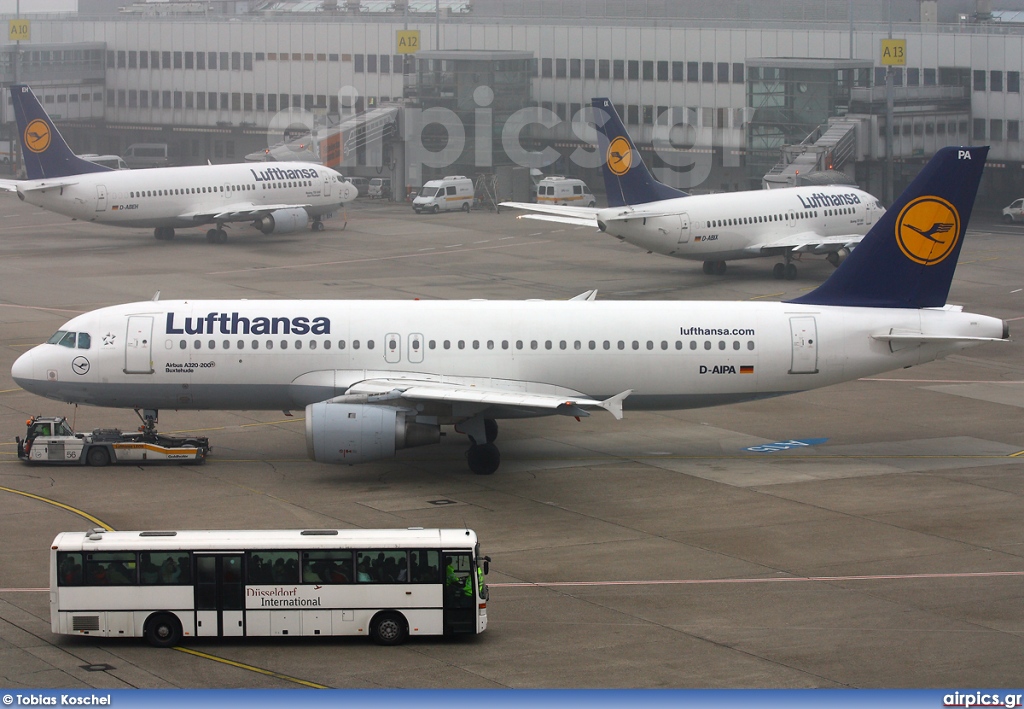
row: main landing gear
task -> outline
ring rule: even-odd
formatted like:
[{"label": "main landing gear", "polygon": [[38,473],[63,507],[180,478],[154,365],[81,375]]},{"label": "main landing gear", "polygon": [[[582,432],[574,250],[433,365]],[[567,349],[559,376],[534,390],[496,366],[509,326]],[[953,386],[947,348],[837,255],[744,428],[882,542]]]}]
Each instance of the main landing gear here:
[{"label": "main landing gear", "polygon": [[311,230],[317,232],[322,232],[325,228],[323,223],[320,219],[316,219],[311,222],[310,227]]},{"label": "main landing gear", "polygon": [[[461,432],[470,436],[471,445],[466,454],[468,466],[472,472],[478,475],[489,475],[494,473],[500,465],[500,453],[494,442],[498,434],[498,425],[494,419],[484,419],[475,417],[455,427]],[[483,440],[483,444],[476,442]]]},{"label": "main landing gear", "polygon": [[724,275],[727,269],[727,265],[726,261],[717,261],[707,260],[703,262],[703,273],[709,275]]},{"label": "main landing gear", "polygon": [[154,237],[159,240],[172,240],[175,235],[174,229],[169,227],[158,227],[154,229]]},{"label": "main landing gear", "polygon": [[227,243],[227,233],[220,224],[217,227],[209,230],[206,235],[207,240],[211,243]]},{"label": "main landing gear", "polygon": [[773,270],[773,275],[776,280],[795,280],[797,276],[797,268],[792,262],[788,261],[785,263],[775,263]]}]

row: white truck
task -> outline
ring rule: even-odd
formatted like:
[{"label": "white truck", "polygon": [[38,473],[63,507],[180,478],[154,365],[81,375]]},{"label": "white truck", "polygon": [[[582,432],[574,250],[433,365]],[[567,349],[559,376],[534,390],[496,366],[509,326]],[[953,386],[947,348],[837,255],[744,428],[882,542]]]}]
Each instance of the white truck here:
[{"label": "white truck", "polygon": [[157,462],[203,463],[210,450],[207,437],[177,437],[162,435],[146,425],[140,432],[124,433],[117,429],[98,429],[88,434],[74,432],[64,417],[49,417],[35,416],[26,421],[27,430],[25,440],[16,437],[18,457],[30,464],[75,464],[97,466],[112,464],[133,464]]}]

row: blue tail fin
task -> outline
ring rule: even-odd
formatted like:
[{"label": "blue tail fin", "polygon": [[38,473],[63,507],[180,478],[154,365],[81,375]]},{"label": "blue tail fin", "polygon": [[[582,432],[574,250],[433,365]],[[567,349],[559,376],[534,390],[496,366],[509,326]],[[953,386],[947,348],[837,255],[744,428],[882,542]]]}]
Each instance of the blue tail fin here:
[{"label": "blue tail fin", "polygon": [[28,86],[21,84],[15,84],[10,87],[11,96],[21,142],[27,178],[32,180],[106,171],[110,169],[82,159],[76,156],[64,140]]},{"label": "blue tail fin", "polygon": [[600,153],[606,157],[602,166],[607,194],[608,206],[615,207],[644,203],[687,196],[687,194],[657,181],[649,171],[622,123],[612,103],[606,98],[593,98],[592,103],[598,132]]},{"label": "blue tail fin", "polygon": [[899,308],[941,307],[945,304],[980,181],[989,147],[941,148],[827,281],[812,292],[788,302],[803,304]]}]

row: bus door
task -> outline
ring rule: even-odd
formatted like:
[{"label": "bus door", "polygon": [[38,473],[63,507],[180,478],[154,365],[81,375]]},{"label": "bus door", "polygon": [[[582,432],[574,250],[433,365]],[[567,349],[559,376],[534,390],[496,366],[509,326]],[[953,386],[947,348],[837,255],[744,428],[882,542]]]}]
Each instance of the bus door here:
[{"label": "bus door", "polygon": [[244,636],[244,589],[241,553],[219,554],[197,554],[195,555],[196,565],[195,604],[196,614],[196,635],[203,637]]},{"label": "bus door", "polygon": [[443,552],[445,566],[443,570],[445,587],[444,592],[443,621],[445,634],[458,633],[476,633],[476,583],[473,577],[472,555],[469,551]]}]

